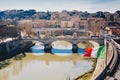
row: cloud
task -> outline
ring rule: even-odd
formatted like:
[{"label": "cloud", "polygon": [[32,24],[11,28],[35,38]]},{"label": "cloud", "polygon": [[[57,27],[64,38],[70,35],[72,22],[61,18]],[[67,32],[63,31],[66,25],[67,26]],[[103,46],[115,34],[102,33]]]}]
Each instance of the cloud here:
[{"label": "cloud", "polygon": [[44,11],[48,10],[53,11],[70,10],[86,11],[91,12],[104,11],[108,11],[113,12],[118,9],[120,8],[120,0],[34,0],[36,1],[30,0],[1,0],[0,3],[0,10],[13,9],[35,9],[40,11]]},{"label": "cloud", "polygon": [[90,11],[94,12],[97,11],[105,11],[114,12],[119,9],[120,5],[119,6],[120,2],[119,0],[114,0],[112,1],[108,0],[110,1],[107,0],[106,2],[102,2],[94,4],[93,5],[90,9]]},{"label": "cloud", "polygon": [[103,3],[112,2],[113,1],[113,2],[117,0],[93,0],[95,3]]}]

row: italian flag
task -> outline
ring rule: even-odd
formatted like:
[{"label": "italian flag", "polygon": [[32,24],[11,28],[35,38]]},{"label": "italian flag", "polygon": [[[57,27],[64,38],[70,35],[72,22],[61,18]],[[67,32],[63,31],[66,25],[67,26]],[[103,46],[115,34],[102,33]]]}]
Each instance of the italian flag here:
[{"label": "italian flag", "polygon": [[82,54],[83,56],[97,58],[104,58],[105,56],[105,46],[103,46],[105,45],[101,46],[98,48],[86,48],[84,49],[80,48],[78,49],[78,53]]}]

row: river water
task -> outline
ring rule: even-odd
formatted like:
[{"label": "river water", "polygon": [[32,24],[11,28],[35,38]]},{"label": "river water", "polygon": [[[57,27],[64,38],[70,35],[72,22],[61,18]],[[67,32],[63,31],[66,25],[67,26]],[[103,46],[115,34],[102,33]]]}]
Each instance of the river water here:
[{"label": "river water", "polygon": [[76,54],[75,54],[68,56],[57,56],[52,54],[46,53],[45,55],[37,56],[33,55],[29,53],[28,52],[27,57],[26,57],[21,60],[17,61],[13,60],[12,61],[11,65],[10,65],[7,67],[1,70],[0,71],[0,80],[66,80],[67,77],[71,77],[69,78],[72,80],[85,73],[86,72],[88,72],[91,68],[92,70],[92,66],[93,62],[90,60],[85,60],[80,56]]},{"label": "river water", "polygon": [[17,61],[12,59],[10,60],[11,64],[7,67],[3,69],[0,70],[0,80],[70,80],[68,79],[73,80],[79,76],[87,72],[94,67],[91,66],[93,65],[93,61],[87,58],[87,59],[83,57],[78,54],[73,54],[65,56],[60,56],[48,53],[44,53],[43,55],[35,55],[31,53],[27,53],[27,56],[21,60],[19,60]]}]

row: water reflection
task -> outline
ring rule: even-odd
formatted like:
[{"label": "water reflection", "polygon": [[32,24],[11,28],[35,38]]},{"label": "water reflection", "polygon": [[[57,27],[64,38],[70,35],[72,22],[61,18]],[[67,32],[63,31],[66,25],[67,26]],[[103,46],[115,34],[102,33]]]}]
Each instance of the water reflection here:
[{"label": "water reflection", "polygon": [[66,80],[66,79],[69,75],[71,80],[72,80],[77,77],[83,74],[89,70],[93,68],[92,67],[93,62],[90,60],[86,60],[82,59],[82,57],[76,54],[75,54],[68,56],[58,56],[50,54],[46,54],[41,56],[36,56],[29,54],[27,54],[27,57],[19,61],[12,61],[12,64],[8,67],[4,69],[0,70],[0,80]]},{"label": "water reflection", "polygon": [[34,41],[35,45],[30,48],[31,51],[33,55],[44,55],[45,51],[44,50],[44,44],[40,42],[36,41]]}]

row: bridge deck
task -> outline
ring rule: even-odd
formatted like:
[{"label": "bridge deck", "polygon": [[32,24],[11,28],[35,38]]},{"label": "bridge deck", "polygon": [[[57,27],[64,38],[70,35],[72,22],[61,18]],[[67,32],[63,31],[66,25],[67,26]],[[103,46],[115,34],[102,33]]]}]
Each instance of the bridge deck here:
[{"label": "bridge deck", "polygon": [[26,39],[22,39],[24,40],[37,41],[39,41],[43,43],[51,43],[58,40],[62,40],[70,42],[74,44],[76,44],[83,41],[94,41],[100,43],[100,44],[103,43],[103,38],[78,38],[80,37],[76,38],[68,38],[66,37],[62,38],[64,37],[58,38],[53,38],[49,37],[51,38],[47,38],[41,39],[42,38],[32,39],[34,38]]}]

